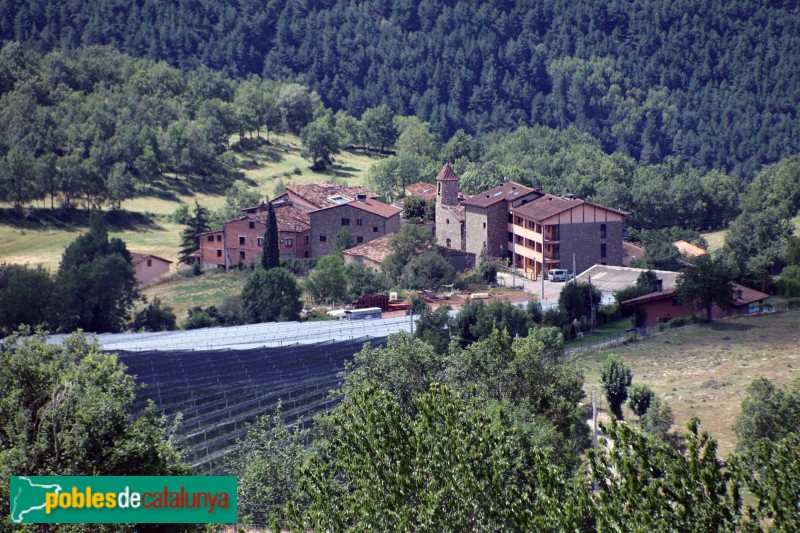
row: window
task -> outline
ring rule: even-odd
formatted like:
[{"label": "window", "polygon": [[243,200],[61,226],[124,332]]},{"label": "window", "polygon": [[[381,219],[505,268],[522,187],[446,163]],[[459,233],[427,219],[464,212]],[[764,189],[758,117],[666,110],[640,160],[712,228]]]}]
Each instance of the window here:
[{"label": "window", "polygon": [[446,241],[446,247],[450,248],[452,247],[451,243],[451,239],[449,238],[447,238]]},{"label": "window", "polygon": [[606,247],[606,243],[601,243],[600,246],[600,257],[605,259],[607,250]]},{"label": "window", "polygon": [[309,252],[307,251],[304,252],[304,257],[307,258],[309,257]]},{"label": "window", "polygon": [[513,234],[511,232],[507,232],[507,236],[508,236],[507,240],[510,241],[514,240],[513,239]]},{"label": "window", "polygon": [[362,226],[363,224],[363,219],[357,219],[356,221],[356,225],[358,226]]},{"label": "window", "polygon": [[320,242],[326,242],[327,238],[326,235],[320,235],[319,238]]},{"label": "window", "polygon": [[450,223],[449,219],[446,219],[446,224],[449,224]]},{"label": "window", "polygon": [[239,245],[245,245],[245,237],[243,236],[239,236]]},{"label": "window", "polygon": [[681,306],[681,302],[678,297],[673,297],[672,300],[672,306],[676,307],[680,307]]},{"label": "window", "polygon": [[292,247],[293,245],[293,238],[286,238],[285,241],[285,246],[288,247]]},{"label": "window", "polygon": [[373,226],[373,232],[376,233],[380,230],[378,228],[377,226]]},{"label": "window", "polygon": [[151,267],[152,265],[152,259],[147,259],[147,267]]},{"label": "window", "polygon": [[253,221],[249,221],[249,229],[254,229],[255,227],[255,222]]},{"label": "window", "polygon": [[245,251],[241,251],[240,250],[239,255],[240,260],[244,260],[246,256],[245,253]]},{"label": "window", "polygon": [[214,241],[214,237],[213,235],[209,235],[207,238],[208,243],[209,242],[213,242]]},{"label": "window", "polygon": [[513,223],[513,217],[512,213],[509,212],[508,215],[508,223]]},{"label": "window", "polygon": [[304,244],[309,244],[309,236],[306,235],[304,238]]},{"label": "window", "polygon": [[483,225],[483,229],[486,229],[486,223],[484,220]]},{"label": "window", "polygon": [[222,240],[222,235],[220,234],[219,233],[216,237],[217,242],[221,242]]},{"label": "window", "polygon": [[219,247],[216,251],[216,256],[218,257],[222,257],[222,249],[219,249]]},{"label": "window", "polygon": [[438,183],[438,194],[441,195],[441,183],[442,182]]},{"label": "window", "polygon": [[600,227],[600,237],[601,239],[605,239],[606,237],[606,224],[601,224]]},{"label": "window", "polygon": [[356,239],[358,244],[360,244],[364,242],[364,238],[362,236],[358,236]]},{"label": "window", "polygon": [[263,237],[258,237],[257,242],[258,242],[258,246],[261,247],[263,246]]},{"label": "window", "polygon": [[341,218],[341,225],[344,226],[349,226],[350,224],[350,219],[348,218]]}]

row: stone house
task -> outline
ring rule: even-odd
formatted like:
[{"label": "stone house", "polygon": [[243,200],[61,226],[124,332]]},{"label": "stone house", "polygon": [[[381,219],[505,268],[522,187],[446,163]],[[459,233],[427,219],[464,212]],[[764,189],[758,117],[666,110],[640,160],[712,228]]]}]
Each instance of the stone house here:
[{"label": "stone house", "polygon": [[512,262],[519,273],[532,279],[538,279],[552,268],[566,268],[572,271],[573,259],[578,273],[596,264],[622,265],[623,255],[622,240],[627,213],[579,199],[572,195],[556,196],[509,181],[474,196],[459,200],[458,195],[459,179],[448,163],[437,176],[436,233],[439,245],[473,253],[478,257],[484,253],[491,257],[505,258]]},{"label": "stone house", "polygon": [[[400,225],[400,209],[377,201],[377,195],[365,187],[345,187],[323,184],[288,186],[287,191],[270,202],[275,212],[279,235],[280,258],[318,258],[334,250],[338,233],[346,226],[359,244],[398,230]],[[267,215],[267,203],[243,209],[243,216],[224,222],[222,229],[200,234],[200,255],[202,268],[235,266],[240,263],[249,265],[256,261],[262,251]]]}]

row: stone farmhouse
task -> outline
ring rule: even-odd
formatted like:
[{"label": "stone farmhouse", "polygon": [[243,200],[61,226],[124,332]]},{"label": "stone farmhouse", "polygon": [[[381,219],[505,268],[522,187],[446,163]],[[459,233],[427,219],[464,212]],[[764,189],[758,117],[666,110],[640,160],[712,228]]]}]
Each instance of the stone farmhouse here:
[{"label": "stone farmhouse", "polygon": [[436,234],[439,245],[473,253],[509,259],[521,274],[532,279],[538,279],[554,268],[573,270],[573,257],[576,272],[580,272],[596,264],[623,265],[623,237],[626,212],[592,203],[571,195],[556,196],[510,181],[471,197],[459,199],[459,178],[448,163],[437,176]]},{"label": "stone farmhouse", "polygon": [[[379,202],[375,193],[363,186],[345,187],[323,184],[287,186],[286,192],[270,202],[275,212],[279,234],[279,248],[281,258],[319,258],[335,250],[337,235],[346,227],[353,235],[359,245],[399,230],[401,209]],[[242,217],[224,222],[222,229],[200,234],[200,256],[202,268],[235,266],[240,263],[248,265],[257,259],[262,249],[267,215],[267,203],[244,209]]]}]

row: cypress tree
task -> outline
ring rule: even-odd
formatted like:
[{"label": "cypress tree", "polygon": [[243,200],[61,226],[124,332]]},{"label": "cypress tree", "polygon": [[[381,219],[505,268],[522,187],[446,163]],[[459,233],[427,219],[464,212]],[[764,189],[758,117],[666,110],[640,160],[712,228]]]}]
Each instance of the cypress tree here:
[{"label": "cypress tree", "polygon": [[278,232],[276,216],[272,204],[268,202],[268,208],[266,226],[263,242],[262,257],[262,265],[265,270],[269,270],[280,266],[279,248],[278,241],[279,237]]}]

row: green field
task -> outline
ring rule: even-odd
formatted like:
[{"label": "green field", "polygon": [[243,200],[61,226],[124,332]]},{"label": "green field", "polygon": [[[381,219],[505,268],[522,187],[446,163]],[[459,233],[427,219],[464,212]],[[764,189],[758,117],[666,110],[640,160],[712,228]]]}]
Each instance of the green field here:
[{"label": "green field", "polygon": [[[784,384],[800,375],[800,311],[796,310],[778,314],[731,319],[708,324],[701,324],[668,331],[656,337],[613,349],[632,368],[634,381],[649,384],[672,408],[675,418],[675,430],[683,432],[692,415],[700,417],[702,429],[712,434],[720,442],[720,454],[726,456],[734,450],[736,439],[732,426],[739,411],[746,387],[756,377],[762,375],[779,384]],[[576,354],[577,361],[585,373],[585,389],[588,393],[593,390],[602,398],[599,375],[600,363],[606,359],[608,351]],[[600,403],[606,407],[604,397]]]},{"label": "green field", "polygon": [[[122,208],[128,212],[141,213],[148,222],[123,228],[111,228],[110,234],[126,241],[129,250],[144,253],[150,253],[176,262],[182,226],[171,223],[168,216],[183,202],[192,204],[196,200],[203,205],[215,210],[223,205],[225,190],[231,184],[223,181],[210,182],[197,178],[176,177],[170,173],[143,187],[134,198],[123,202]],[[272,136],[270,144],[261,145],[256,149],[237,154],[243,181],[263,195],[272,197],[279,179],[286,185],[320,182],[335,180],[350,185],[363,184],[366,172],[377,159],[359,152],[344,151],[335,157],[334,165],[324,172],[313,172],[309,167],[309,162],[300,156],[300,140],[290,135]],[[0,261],[34,265],[41,264],[52,271],[57,268],[62,252],[71,241],[86,229],[86,225],[63,223],[6,223],[0,223]]]},{"label": "green field", "polygon": [[[715,251],[720,249],[724,246],[727,230],[719,230],[701,234],[707,240],[709,251]],[[800,215],[793,217],[792,221],[795,235],[800,235]]]}]

